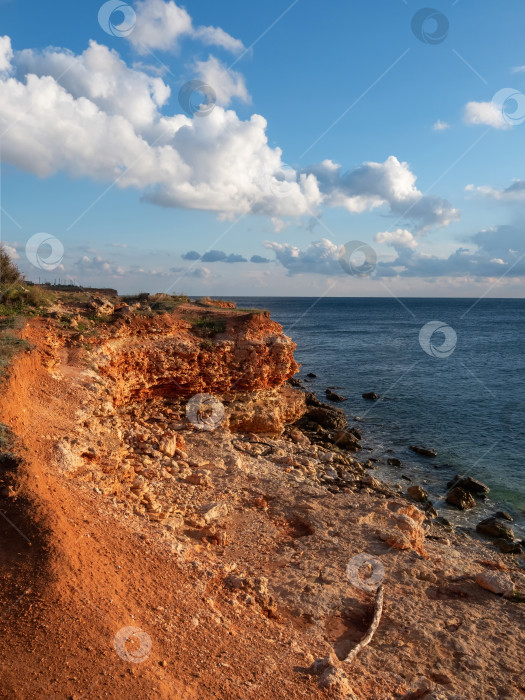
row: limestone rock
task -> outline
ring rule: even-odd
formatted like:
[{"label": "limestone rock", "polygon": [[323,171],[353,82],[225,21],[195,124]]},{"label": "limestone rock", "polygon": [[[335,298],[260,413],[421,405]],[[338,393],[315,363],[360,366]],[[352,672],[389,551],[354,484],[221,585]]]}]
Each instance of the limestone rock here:
[{"label": "limestone rock", "polygon": [[488,494],[490,490],[485,484],[469,476],[464,476],[456,475],[451,481],[447,483],[447,488],[451,489],[455,487],[459,487],[474,495],[479,495]]},{"label": "limestone rock", "polygon": [[428,497],[428,492],[419,485],[410,486],[407,490],[407,495],[412,499],[419,502],[426,500]]},{"label": "limestone rock", "polygon": [[486,571],[475,576],[476,583],[481,587],[496,594],[500,594],[508,597],[512,597],[514,593],[514,585],[509,575],[502,572]]}]

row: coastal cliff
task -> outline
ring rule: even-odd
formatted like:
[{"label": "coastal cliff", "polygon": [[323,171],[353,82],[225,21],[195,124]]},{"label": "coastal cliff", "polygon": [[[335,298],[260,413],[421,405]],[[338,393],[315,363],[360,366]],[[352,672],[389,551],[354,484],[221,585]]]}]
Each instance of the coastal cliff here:
[{"label": "coastal cliff", "polygon": [[[0,476],[2,497],[0,591],[5,628],[0,645],[5,670],[2,694],[8,698],[58,697],[217,698],[428,698],[515,698],[525,691],[519,652],[525,643],[522,597],[525,576],[515,555],[502,556],[483,542],[438,521],[436,514],[374,477],[362,430],[348,425],[344,412],[289,384],[299,368],[293,356],[295,344],[265,312],[236,310],[230,303],[149,296],[120,299],[74,294],[60,297],[44,318],[32,318],[20,332],[27,348],[15,358],[0,393],[0,417],[4,429]],[[375,624],[375,636],[358,656],[351,655]],[[379,586],[384,609],[382,618],[373,597]],[[126,648],[126,634],[137,646]]]}]

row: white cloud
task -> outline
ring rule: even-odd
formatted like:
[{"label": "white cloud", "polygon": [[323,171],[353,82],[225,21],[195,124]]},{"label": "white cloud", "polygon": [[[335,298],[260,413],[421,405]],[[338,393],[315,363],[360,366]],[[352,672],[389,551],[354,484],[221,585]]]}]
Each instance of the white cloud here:
[{"label": "white cloud", "polygon": [[388,231],[384,232],[380,232],[376,235],[374,240],[379,243],[384,243],[388,245],[392,245],[394,247],[409,248],[414,249],[417,247],[418,243],[410,231],[403,229],[398,229],[392,232]]},{"label": "white cloud", "polygon": [[232,98],[236,97],[246,103],[251,101],[246,86],[244,78],[240,73],[230,70],[215,57],[210,56],[207,61],[200,61],[196,62],[195,67],[196,74],[200,77],[203,82],[212,87],[216,95],[218,104],[224,106],[230,105]]},{"label": "white cloud", "polygon": [[143,71],[129,68],[116,52],[91,40],[88,49],[77,56],[68,51],[52,48],[40,52],[25,50],[16,54],[16,77],[21,79],[28,74],[40,77],[49,75],[75,99],[87,98],[104,113],[122,116],[138,130],[151,126],[158,115],[158,111],[170,97],[170,89],[160,77],[152,77]]},{"label": "white cloud", "polygon": [[505,121],[502,110],[492,102],[470,102],[465,106],[464,117],[465,123],[469,125],[484,125],[492,127],[496,129],[509,129],[510,125]]},{"label": "white cloud", "polygon": [[525,66],[516,66],[511,69],[512,74],[523,73],[525,72]]},{"label": "white cloud", "polygon": [[243,42],[232,37],[220,28],[210,27],[193,27],[192,18],[184,8],[178,6],[174,1],[154,0],[140,0],[134,4],[136,15],[136,23],[134,29],[127,37],[137,51],[142,54],[147,54],[150,50],[177,51],[181,38],[188,37],[197,39],[208,45],[216,45],[233,52],[238,53],[244,50]]},{"label": "white cloud", "polygon": [[436,131],[443,131],[451,128],[450,124],[442,121],[441,120],[437,120],[433,125],[433,130]]},{"label": "white cloud", "polygon": [[11,61],[13,57],[13,53],[11,45],[11,40],[9,36],[0,37],[0,72],[4,72],[10,70]]},{"label": "white cloud", "polygon": [[415,187],[416,178],[406,162],[401,162],[394,156],[389,156],[384,163],[367,162],[352,171],[341,173],[341,166],[329,160],[325,160],[321,164],[311,167],[306,171],[315,175],[320,184],[321,191],[325,196],[325,201],[332,206],[342,206],[352,213],[359,213],[386,205],[390,207],[391,213],[402,219],[413,220],[420,231],[433,226],[446,226],[459,218],[459,212],[445,200],[432,196],[425,196]]},{"label": "white cloud", "polygon": [[[10,74],[0,77],[0,132],[4,132],[3,153],[5,160],[24,170],[45,177],[60,172],[116,184],[121,188],[137,187],[145,200],[162,206],[207,210],[228,218],[248,213],[272,216],[279,229],[281,217],[317,215],[321,206],[344,207],[354,214],[384,206],[389,207],[390,213],[422,230],[432,226],[445,226],[460,216],[447,200],[422,195],[415,185],[416,177],[407,165],[391,155],[384,163],[369,162],[344,174],[340,165],[329,161],[298,171],[283,164],[281,149],[268,146],[265,118],[255,113],[245,121],[219,104],[205,117],[190,118],[182,114],[168,116],[162,113],[171,91],[161,78],[135,68],[129,68],[117,53],[92,41],[88,49],[78,56],[66,50],[22,51],[14,55]],[[235,96],[248,99],[243,77],[235,73],[218,86],[219,99],[225,102]],[[200,64],[202,75],[211,83],[223,67],[215,58]],[[9,40],[3,39],[4,55],[10,56]]]},{"label": "white cloud", "polygon": [[16,260],[20,259],[20,256],[16,249],[10,245],[4,244],[3,247],[4,250],[9,256],[12,260]]},{"label": "white cloud", "polygon": [[342,247],[333,243],[328,239],[324,238],[310,244],[305,251],[301,251],[299,247],[284,243],[266,241],[262,244],[267,248],[274,251],[277,261],[286,268],[290,275],[314,273],[332,275],[342,274],[343,270],[339,262],[339,257]]},{"label": "white cloud", "polygon": [[484,197],[493,199],[498,201],[509,202],[525,202],[525,180],[515,180],[510,186],[505,189],[500,189],[489,186],[481,186],[467,185],[466,191],[474,192]]}]

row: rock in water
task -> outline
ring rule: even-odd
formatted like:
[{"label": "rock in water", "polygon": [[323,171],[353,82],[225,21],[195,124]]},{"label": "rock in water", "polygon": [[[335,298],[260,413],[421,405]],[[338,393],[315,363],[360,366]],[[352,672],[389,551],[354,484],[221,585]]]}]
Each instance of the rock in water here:
[{"label": "rock in water", "polygon": [[412,499],[419,502],[428,499],[428,492],[419,485],[410,486],[407,490],[407,495]]},{"label": "rock in water", "polygon": [[472,508],[476,506],[476,502],[472,495],[467,491],[460,487],[454,487],[448,494],[446,498],[447,502],[461,510],[466,510]]},{"label": "rock in water", "polygon": [[485,484],[469,476],[464,476],[456,475],[451,481],[447,483],[447,488],[460,487],[472,494],[477,495],[481,495],[488,494],[490,490]]},{"label": "rock in water", "polygon": [[367,400],[377,400],[381,397],[379,395],[374,392],[370,392],[362,394],[362,398],[366,399]]},{"label": "rock in water", "polygon": [[507,597],[512,597],[514,593],[514,585],[510,577],[506,573],[498,572],[483,572],[475,576],[476,583],[481,587],[489,591],[499,595],[503,595]]},{"label": "rock in water", "polygon": [[477,532],[488,535],[492,537],[504,539],[512,542],[515,539],[513,530],[508,526],[498,520],[498,519],[491,517],[480,522],[476,527]]},{"label": "rock in water", "polygon": [[414,452],[423,456],[429,457],[433,457],[437,456],[437,452],[436,450],[412,445],[411,447],[410,445],[410,450]]},{"label": "rock in water", "polygon": [[505,520],[509,522],[513,522],[513,518],[509,513],[502,511],[497,511],[494,515],[493,517],[496,518]]},{"label": "rock in water", "polygon": [[328,399],[334,402],[342,402],[347,400],[346,398],[328,388],[327,388],[325,392]]},{"label": "rock in water", "polygon": [[390,458],[386,461],[389,466],[400,467],[402,466],[402,463],[400,459],[396,458]]}]

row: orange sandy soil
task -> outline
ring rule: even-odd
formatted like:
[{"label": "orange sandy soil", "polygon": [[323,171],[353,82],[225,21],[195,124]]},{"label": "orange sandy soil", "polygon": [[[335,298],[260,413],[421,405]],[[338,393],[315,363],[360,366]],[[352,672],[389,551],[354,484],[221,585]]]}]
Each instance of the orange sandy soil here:
[{"label": "orange sandy soil", "polygon": [[[61,365],[50,371],[47,361],[48,333],[38,319],[24,332],[36,349],[16,358],[0,397],[0,420],[12,429],[23,461],[12,481],[17,496],[0,500],[0,698],[200,698],[442,698],[524,698],[525,606],[482,589],[474,581],[475,574],[498,567],[508,570],[518,588],[525,588],[525,577],[514,556],[503,557],[481,542],[425,523],[425,535],[405,549],[393,548],[379,530],[389,527],[388,508],[396,499],[371,480],[369,489],[361,483],[337,493],[298,477],[269,458],[243,456],[243,464],[212,474],[212,485],[196,492],[195,505],[227,500],[229,509],[226,545],[200,536],[198,526],[180,535],[136,515],[125,499],[110,498],[81,472],[67,474],[56,466],[56,442],[83,430],[78,424],[79,406],[87,399],[84,382],[85,358],[73,347],[61,353]],[[342,659],[367,630],[373,609],[373,596],[349,586],[344,570],[349,557],[364,550],[385,562],[385,610],[373,641],[345,670],[354,695],[318,688],[318,678],[305,672],[313,660],[334,650]],[[139,664],[124,660],[114,650],[116,632],[127,626],[141,628],[152,640],[151,654]],[[218,456],[220,446],[232,447],[230,431],[204,434],[185,432],[186,452],[207,462]],[[243,578],[266,576],[272,601],[253,602],[225,583],[233,572]],[[293,457],[299,448],[288,440],[271,439],[270,444]],[[95,469],[89,478],[96,482],[103,477]],[[174,481],[174,488],[185,489],[185,481]]]}]

